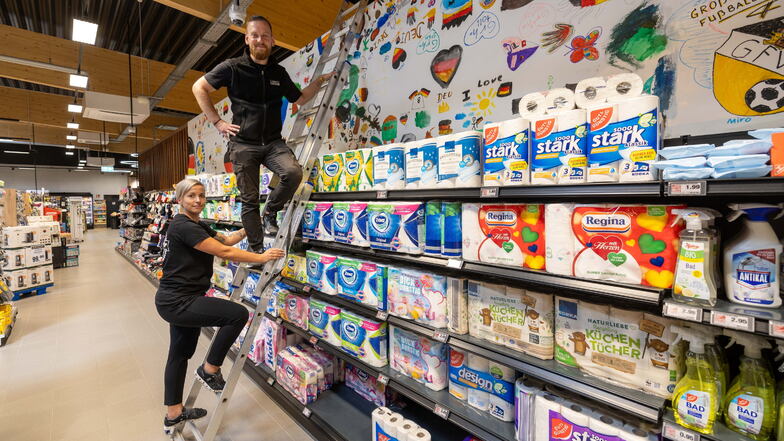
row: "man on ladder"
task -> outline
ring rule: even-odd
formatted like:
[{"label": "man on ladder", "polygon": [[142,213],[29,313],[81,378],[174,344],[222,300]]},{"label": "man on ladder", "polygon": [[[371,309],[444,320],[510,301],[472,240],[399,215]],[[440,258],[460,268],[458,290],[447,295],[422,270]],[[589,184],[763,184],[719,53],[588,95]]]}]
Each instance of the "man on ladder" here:
[{"label": "man on ladder", "polygon": [[[306,87],[300,91],[292,81],[286,70],[269,57],[275,43],[270,22],[262,16],[253,16],[247,23],[245,41],[248,47],[243,55],[222,62],[194,83],[192,90],[201,109],[220,133],[231,136],[228,147],[242,202],[241,219],[252,251],[262,253],[264,232],[271,235],[277,234],[277,213],[291,198],[302,180],[302,169],[291,149],[281,137],[282,122],[281,117],[282,98],[300,106],[312,99],[332,74],[328,73],[318,76]],[[279,183],[269,195],[262,216],[259,212],[259,172],[262,164],[279,177]],[[221,120],[208,94],[224,86],[228,88],[233,116],[231,123]]]}]

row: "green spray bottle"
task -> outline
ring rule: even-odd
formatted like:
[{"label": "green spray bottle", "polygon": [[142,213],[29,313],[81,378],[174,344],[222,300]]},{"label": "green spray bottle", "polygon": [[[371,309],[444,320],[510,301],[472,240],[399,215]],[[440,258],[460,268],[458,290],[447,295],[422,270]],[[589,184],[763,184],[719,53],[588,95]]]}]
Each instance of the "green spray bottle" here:
[{"label": "green spray bottle", "polygon": [[718,263],[719,243],[717,231],[709,227],[715,218],[722,215],[718,211],[707,208],[687,208],[672,210],[673,214],[677,215],[673,224],[683,218],[686,222],[686,227],[680,234],[680,242],[673,289],[673,297],[679,300],[704,306],[713,306],[717,303],[718,291]]},{"label": "green spray bottle", "polygon": [[775,426],[776,416],[776,386],[768,363],[762,359],[761,351],[764,347],[768,347],[768,342],[763,338],[751,334],[734,331],[727,330],[723,332],[732,339],[731,343],[736,343],[744,346],[744,354],[741,358],[740,365],[740,372],[733,381],[722,401],[722,407],[725,413],[724,420],[727,427],[757,441],[764,441],[768,440]]},{"label": "green spray bottle", "polygon": [[675,387],[672,400],[676,422],[682,426],[701,433],[708,434],[713,433],[713,426],[718,413],[721,398],[719,394],[719,385],[716,370],[705,354],[706,344],[711,344],[714,340],[713,336],[704,333],[702,329],[685,326],[671,325],[671,331],[679,336],[676,341],[685,340],[689,342],[689,350],[686,360],[687,369],[686,373],[678,382]]}]

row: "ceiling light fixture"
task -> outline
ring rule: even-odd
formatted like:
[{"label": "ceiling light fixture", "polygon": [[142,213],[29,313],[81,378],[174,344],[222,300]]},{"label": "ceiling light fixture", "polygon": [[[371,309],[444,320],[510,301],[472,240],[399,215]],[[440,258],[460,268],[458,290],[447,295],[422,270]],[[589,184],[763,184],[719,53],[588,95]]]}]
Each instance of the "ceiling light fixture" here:
[{"label": "ceiling light fixture", "polygon": [[131,155],[129,156],[134,157],[138,157],[139,155],[138,153],[134,152],[129,154]]},{"label": "ceiling light fixture", "polygon": [[66,145],[66,149],[73,149],[77,148],[73,145],[70,144]]},{"label": "ceiling light fixture", "polygon": [[83,88],[87,88],[88,77],[85,75],[74,74],[70,74],[69,81],[70,86],[74,87]]},{"label": "ceiling light fixture", "polygon": [[68,104],[68,111],[74,113],[81,113],[83,109],[83,106],[76,104]]},{"label": "ceiling light fixture", "polygon": [[18,167],[18,170],[35,170],[35,168],[29,167]]},{"label": "ceiling light fixture", "polygon": [[22,154],[26,155],[30,153],[27,151],[6,150],[5,150],[4,149],[4,153],[18,154]]},{"label": "ceiling light fixture", "polygon": [[70,151],[66,151],[65,154],[65,155],[72,156],[74,155],[74,152]]},{"label": "ceiling light fixture", "polygon": [[77,138],[77,136],[75,135],[67,135],[66,138],[68,140],[76,140]]},{"label": "ceiling light fixture", "polygon": [[70,122],[66,124],[66,127],[69,129],[78,129],[79,127],[79,123],[71,122]]},{"label": "ceiling light fixture", "polygon": [[94,45],[96,39],[98,26],[97,24],[75,19],[73,19],[73,23],[72,40],[88,44]]}]

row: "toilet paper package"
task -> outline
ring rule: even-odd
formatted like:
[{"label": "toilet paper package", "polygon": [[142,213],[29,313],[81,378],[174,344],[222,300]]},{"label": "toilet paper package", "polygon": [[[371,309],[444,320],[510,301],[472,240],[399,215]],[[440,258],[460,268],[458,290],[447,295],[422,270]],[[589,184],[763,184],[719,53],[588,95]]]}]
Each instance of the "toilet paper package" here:
[{"label": "toilet paper package", "polygon": [[571,299],[556,297],[555,302],[555,359],[562,364],[579,368],[583,372],[611,383],[642,391],[669,399],[676,383],[682,373],[679,352],[674,346],[677,336],[669,330],[674,321],[647,313],[633,311]]},{"label": "toilet paper package", "polygon": [[559,112],[553,115],[542,116],[531,119],[531,185],[577,184],[585,182],[586,164],[587,135],[586,112],[582,109],[576,109]]},{"label": "toilet paper package", "polygon": [[350,364],[347,364],[345,370],[345,384],[362,397],[378,406],[386,406],[385,386],[377,381],[377,377],[370,375]]},{"label": "toilet paper package", "polygon": [[319,178],[321,185],[321,191],[326,192],[345,191],[344,166],[344,158],[343,153],[330,153],[320,156],[320,162]]},{"label": "toilet paper package", "polygon": [[437,391],[446,388],[448,384],[448,348],[446,344],[434,341],[414,333],[396,327],[390,326],[390,364],[391,368],[423,384],[428,388]]},{"label": "toilet paper package", "polygon": [[437,138],[429,138],[422,140],[419,147],[422,155],[422,164],[419,188],[423,189],[438,188],[438,145]]},{"label": "toilet paper package", "polygon": [[534,429],[535,413],[536,406],[535,401],[537,393],[541,392],[541,386],[529,379],[521,377],[515,381],[515,441],[535,441],[535,433]]},{"label": "toilet paper package", "polygon": [[[533,402],[534,408],[532,424],[528,424],[532,438],[517,438],[530,441],[554,439],[563,431],[567,431],[570,435],[569,439],[577,439],[603,441],[632,441],[623,437],[618,430],[613,429],[610,425],[600,423],[599,413],[593,411],[586,406],[572,402],[561,397],[552,395],[544,391],[540,391],[535,396]],[[609,422],[614,422],[610,417]]]},{"label": "toilet paper package", "polygon": [[575,203],[551,203],[545,205],[545,221],[546,251],[545,258],[547,271],[550,273],[569,276],[573,275],[572,266],[577,246],[577,240],[572,229],[572,217]]},{"label": "toilet paper package", "polygon": [[291,348],[314,363],[323,370],[324,380],[324,390],[331,389],[335,383],[337,376],[335,374],[336,369],[334,357],[324,352],[317,350],[314,346],[299,344]]},{"label": "toilet paper package", "polygon": [[359,191],[360,183],[362,179],[362,174],[364,167],[364,156],[362,150],[350,150],[343,153],[343,157],[344,163],[342,184],[340,187],[340,191]]},{"label": "toilet paper package", "polygon": [[443,226],[443,220],[442,201],[433,200],[425,203],[425,212],[424,217],[425,229],[424,253],[432,255],[441,256],[442,250]]},{"label": "toilet paper package", "polygon": [[[577,241],[573,266],[574,276],[581,278],[605,280],[631,284],[653,286],[659,288],[671,288],[677,256],[677,246],[679,234],[683,227],[682,223],[673,224],[675,217],[672,210],[683,206],[606,205],[580,205],[573,208],[572,229]],[[564,237],[568,234],[554,229],[553,234]],[[547,237],[552,237],[550,230]]]},{"label": "toilet paper package", "polygon": [[444,257],[462,257],[462,204],[459,202],[452,202],[446,201],[441,204],[442,233],[441,244],[441,255]]},{"label": "toilet paper package", "polygon": [[447,306],[448,319],[447,317],[449,331],[456,334],[466,334],[469,332],[468,321],[468,302],[467,279],[453,278],[449,277],[447,281],[448,285],[447,290],[447,295],[448,307]]},{"label": "toilet paper package", "polygon": [[439,137],[437,142],[438,150],[438,188],[456,187],[460,188],[481,186],[482,179],[481,170],[480,151],[482,147],[482,136],[480,132],[468,131]]},{"label": "toilet paper package", "polygon": [[263,338],[263,350],[262,359],[263,363],[271,369],[275,370],[277,363],[277,353],[284,347],[286,340],[286,330],[283,326],[264,316],[261,326]]},{"label": "toilet paper package", "polygon": [[333,241],[332,233],[333,215],[333,202],[308,202],[304,211],[302,221],[302,238],[325,241]]},{"label": "toilet paper package", "polygon": [[315,401],[318,392],[317,377],[317,373],[306,366],[302,359],[288,351],[281,350],[277,356],[276,379],[293,397],[303,404],[308,404]]},{"label": "toilet paper package", "polygon": [[260,274],[255,272],[250,272],[245,280],[245,282],[242,287],[241,298],[254,304],[258,304],[260,297],[256,293],[256,289],[260,278]]},{"label": "toilet paper package", "polygon": [[387,308],[387,266],[355,258],[340,256],[337,262],[337,295],[385,312]]},{"label": "toilet paper package", "polygon": [[312,297],[309,300],[309,313],[308,330],[314,335],[337,347],[341,346],[340,328],[341,314],[341,308]]},{"label": "toilet paper package", "polygon": [[462,255],[464,260],[523,267],[540,270],[545,268],[544,206],[540,204],[495,204],[463,203],[462,208]]},{"label": "toilet paper package", "polygon": [[308,281],[307,283],[323,293],[332,295],[337,294],[337,257],[334,255],[309,250],[306,252]]},{"label": "toilet paper package", "polygon": [[307,330],[308,328],[309,303],[308,298],[286,291],[280,291],[278,298],[278,316],[302,329]]},{"label": "toilet paper package", "polygon": [[406,189],[416,189],[420,188],[420,184],[423,162],[423,150],[421,149],[422,141],[414,141],[405,144],[405,175]]},{"label": "toilet paper package", "polygon": [[370,202],[368,206],[368,237],[371,248],[389,251],[395,251],[412,254],[421,254],[424,246],[424,204],[420,202],[388,202],[384,203]]},{"label": "toilet paper package", "polygon": [[530,184],[529,161],[530,124],[528,120],[521,118],[516,118],[511,120],[495,123],[489,123],[484,125],[484,143],[482,160],[483,168],[483,186],[503,186],[526,185]]},{"label": "toilet paper package", "polygon": [[387,353],[388,344],[387,323],[372,320],[345,310],[341,311],[341,328],[342,350],[371,366],[376,367],[381,367],[386,366],[388,362]]},{"label": "toilet paper package", "polygon": [[297,348],[298,345],[292,345],[283,349],[283,351],[292,356],[309,372],[314,372],[316,375],[316,397],[320,393],[326,390],[326,386],[325,373],[323,367],[321,366],[313,359],[303,351]]},{"label": "toilet paper package", "polygon": [[403,145],[398,143],[381,146],[373,148],[374,172],[374,188],[378,190],[388,189],[388,190],[405,188],[406,181],[405,168],[405,153]]},{"label": "toilet paper package", "polygon": [[660,141],[658,119],[658,97],[651,94],[629,98],[625,97],[611,98],[609,102],[589,107],[587,113],[589,126],[587,158],[588,166],[587,182],[628,182],[651,181],[657,178],[651,164],[656,160]]},{"label": "toilet paper package", "polygon": [[448,324],[448,308],[450,295],[461,295],[461,293],[450,293],[447,289],[453,286],[448,282],[448,277],[403,267],[389,267],[388,308],[390,314],[400,317],[414,320],[436,328],[445,328]]},{"label": "toilet paper package", "polygon": [[266,302],[266,312],[271,315],[277,317],[279,313],[278,307],[280,299],[292,293],[292,291],[290,287],[284,283],[279,281],[266,291],[262,295],[261,301]]},{"label": "toilet paper package", "polygon": [[[514,421],[514,406],[515,374],[514,370],[502,365],[494,363],[473,354],[460,351],[452,347],[450,351],[449,380],[450,393],[459,399],[468,401],[470,405],[484,411],[504,421]],[[466,398],[461,397],[465,391]]]},{"label": "toilet paper package", "polygon": [[332,221],[332,230],[334,241],[341,243],[365,247],[369,246],[367,235],[367,202],[334,202],[332,206],[333,210]]},{"label": "toilet paper package", "polygon": [[358,187],[358,191],[363,191],[372,190],[374,187],[374,165],[373,148],[365,148],[363,149],[357,149],[356,152],[358,152],[362,155],[363,161],[363,165],[360,176]]},{"label": "toilet paper package", "polygon": [[287,260],[281,274],[285,277],[301,283],[307,283],[307,267],[306,258],[304,255],[289,253],[286,258]]},{"label": "toilet paper package", "polygon": [[469,334],[477,338],[481,338],[542,359],[552,359],[554,347],[553,296],[512,287],[481,282],[469,281],[467,285],[468,305],[468,320]]}]

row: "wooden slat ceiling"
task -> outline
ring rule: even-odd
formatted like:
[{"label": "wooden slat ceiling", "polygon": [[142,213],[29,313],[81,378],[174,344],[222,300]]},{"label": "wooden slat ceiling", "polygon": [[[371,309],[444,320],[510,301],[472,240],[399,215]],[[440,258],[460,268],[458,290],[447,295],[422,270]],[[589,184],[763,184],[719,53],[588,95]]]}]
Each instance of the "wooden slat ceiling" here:
[{"label": "wooden slat ceiling", "polygon": [[[75,69],[79,67],[89,76],[88,90],[125,96],[129,95],[129,52],[134,95],[151,96],[225,4],[227,0],[145,0],[139,3],[135,0],[3,0],[0,16],[0,55],[51,64]],[[0,120],[12,119],[19,122],[0,122],[0,135],[18,138],[31,136],[31,124],[35,124],[35,142],[65,146],[65,135],[71,132],[64,127],[75,116],[65,108],[81,90],[69,86],[67,73],[0,61]],[[258,0],[248,8],[248,15],[264,15],[271,21],[278,44],[272,55],[279,59],[291,53],[287,48],[296,49],[305,45],[328,29],[339,7],[340,0],[299,0],[276,2]],[[216,47],[212,48],[158,104],[156,109],[180,112],[182,117],[153,115],[138,127],[138,151],[143,152],[170,133],[153,129],[159,124],[183,126],[192,115],[200,112],[190,90],[192,83],[207,70],[226,58],[237,56],[244,48],[242,29],[236,28],[225,33]],[[82,60],[79,66],[80,44],[70,40],[73,17],[99,23],[96,45],[82,45]],[[135,152],[137,141],[132,134],[122,142],[109,144],[109,151]],[[81,130],[101,132],[104,123],[75,115]],[[106,123],[106,133],[114,140],[126,126],[122,124]],[[141,50],[139,38],[139,6],[141,10],[142,33]],[[214,100],[225,98],[225,89],[212,95]]]}]

